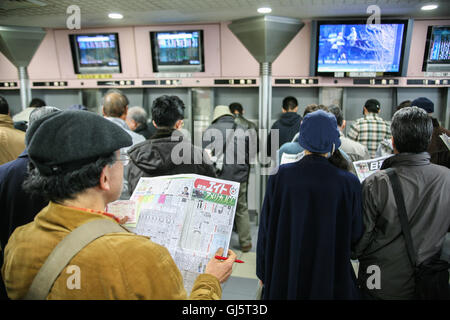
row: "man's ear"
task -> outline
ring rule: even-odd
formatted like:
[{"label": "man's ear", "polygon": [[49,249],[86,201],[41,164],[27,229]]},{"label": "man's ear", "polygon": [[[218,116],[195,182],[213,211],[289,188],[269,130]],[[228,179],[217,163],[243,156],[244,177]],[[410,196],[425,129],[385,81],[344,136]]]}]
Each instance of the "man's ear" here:
[{"label": "man's ear", "polygon": [[394,154],[395,154],[399,153],[397,149],[396,148],[393,136],[391,136],[391,140],[394,152]]},{"label": "man's ear", "polygon": [[183,126],[183,120],[181,119],[179,120],[175,123],[174,129],[175,128],[177,130],[181,129]]},{"label": "man's ear", "polygon": [[156,128],[158,128],[154,120],[152,120],[153,126]]},{"label": "man's ear", "polygon": [[99,184],[99,188],[103,191],[109,191],[111,188],[110,182],[109,167],[107,164],[103,169],[101,173]]},{"label": "man's ear", "polygon": [[343,130],[346,126],[346,120],[343,120],[343,122],[341,127]]}]

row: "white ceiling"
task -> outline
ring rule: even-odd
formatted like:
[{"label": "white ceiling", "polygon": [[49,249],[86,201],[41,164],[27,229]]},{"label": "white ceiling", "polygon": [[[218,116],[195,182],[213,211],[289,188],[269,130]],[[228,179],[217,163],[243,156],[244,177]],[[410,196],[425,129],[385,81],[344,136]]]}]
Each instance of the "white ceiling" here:
[{"label": "white ceiling", "polygon": [[[69,15],[65,12],[70,5],[76,5],[80,7],[81,13],[81,27],[91,27],[133,25],[170,24],[199,23],[226,21],[258,15],[256,9],[261,6],[269,6],[273,9],[272,15],[309,19],[343,17],[368,17],[367,8],[371,5],[378,5],[381,10],[381,17],[387,17],[436,18],[450,19],[450,0],[0,0],[0,25],[36,26],[54,28],[66,28],[66,20]],[[431,2],[439,4],[439,8],[433,11],[425,12],[420,10],[420,6]],[[111,12],[121,12],[124,16],[123,20],[111,20],[106,15]]]}]

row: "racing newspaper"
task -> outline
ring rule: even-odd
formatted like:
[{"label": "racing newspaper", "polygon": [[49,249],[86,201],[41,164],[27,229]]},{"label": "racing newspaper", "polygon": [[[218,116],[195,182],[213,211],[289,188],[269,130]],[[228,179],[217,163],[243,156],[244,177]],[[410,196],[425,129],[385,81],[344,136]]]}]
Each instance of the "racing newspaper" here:
[{"label": "racing newspaper", "polygon": [[109,205],[107,211],[121,218],[127,215],[129,223],[125,224],[128,229],[139,235],[148,236],[153,241],[167,248],[182,274],[186,291],[189,294],[198,275],[204,271],[208,262],[214,255],[218,248],[223,247],[225,256],[228,251],[233,225],[239,191],[239,183],[193,174],[183,174],[179,175],[165,176],[150,178],[141,178],[129,201],[117,201]]},{"label": "racing newspaper", "polygon": [[372,159],[367,160],[363,160],[352,162],[358,177],[361,183],[368,177],[379,170],[380,170],[381,167],[384,160],[394,155],[388,155],[386,156],[380,157]]}]

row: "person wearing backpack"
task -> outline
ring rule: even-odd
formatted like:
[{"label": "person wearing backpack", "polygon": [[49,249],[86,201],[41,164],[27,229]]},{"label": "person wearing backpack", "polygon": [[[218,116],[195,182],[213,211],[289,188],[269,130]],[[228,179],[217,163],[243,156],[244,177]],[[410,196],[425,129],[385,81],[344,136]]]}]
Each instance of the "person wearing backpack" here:
[{"label": "person wearing backpack", "polygon": [[[421,299],[448,299],[448,262],[439,261],[444,240],[450,224],[450,169],[430,163],[430,155],[426,151],[431,139],[433,128],[432,121],[425,111],[416,107],[407,107],[396,112],[393,117],[391,126],[394,155],[384,161],[380,170],[363,181],[363,219],[365,230],[363,236],[353,249],[353,257],[359,260],[358,284],[367,299],[394,299],[398,300]],[[423,272],[428,278],[424,281]]]}]

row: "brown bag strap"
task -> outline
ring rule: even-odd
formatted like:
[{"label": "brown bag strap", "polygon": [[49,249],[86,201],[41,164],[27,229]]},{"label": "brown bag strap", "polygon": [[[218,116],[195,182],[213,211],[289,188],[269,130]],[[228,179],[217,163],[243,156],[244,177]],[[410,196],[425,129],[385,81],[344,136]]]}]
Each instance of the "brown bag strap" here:
[{"label": "brown bag strap", "polygon": [[112,220],[100,219],[95,219],[84,224],[76,228],[65,237],[58,244],[47,258],[45,262],[33,280],[28,292],[24,299],[27,300],[45,300],[57,278],[74,256],[90,243],[96,239],[106,234],[110,233],[129,232]]}]

